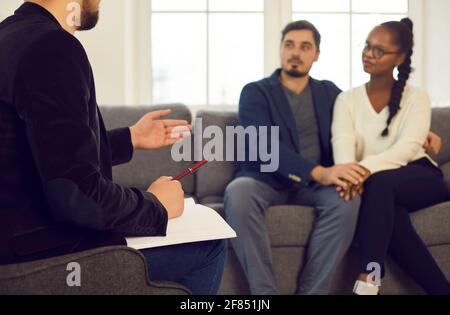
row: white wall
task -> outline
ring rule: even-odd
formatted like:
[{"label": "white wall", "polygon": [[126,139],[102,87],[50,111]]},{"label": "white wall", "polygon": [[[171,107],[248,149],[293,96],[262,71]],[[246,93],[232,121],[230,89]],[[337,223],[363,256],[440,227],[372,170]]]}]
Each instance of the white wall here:
[{"label": "white wall", "polygon": [[425,15],[424,42],[424,62],[425,60],[424,77],[425,87],[430,94],[435,106],[450,106],[450,0],[425,0],[424,17]]},{"label": "white wall", "polygon": [[[77,32],[76,36],[83,44],[86,50],[93,68],[95,78],[97,94],[97,99],[99,104],[112,104],[110,105],[124,104],[125,100],[125,81],[124,28],[124,0],[106,0],[101,2],[101,17],[98,26],[94,29],[88,32]],[[14,12],[23,2],[22,0],[0,0],[0,21]]]},{"label": "white wall", "polygon": [[2,20],[13,13],[15,9],[19,7],[23,2],[22,0],[1,0],[0,3],[0,21]]},{"label": "white wall", "polygon": [[[132,37],[128,35],[139,31],[139,27],[150,24],[139,21],[139,16],[145,16],[146,12],[140,12],[137,16],[130,13],[130,2],[135,0],[103,0],[101,6],[101,17],[98,27],[91,31],[77,34],[87,51],[93,68],[97,87],[97,98],[99,104],[131,104],[146,103],[145,99],[149,99],[145,86],[139,88],[140,84],[148,79],[150,65],[137,55],[141,51],[148,52],[148,47],[139,47],[139,43],[144,42],[139,36],[147,36],[148,30]],[[418,82],[423,82],[422,87],[428,90],[435,106],[450,106],[450,0],[420,0],[423,1],[422,23],[416,26],[417,28],[424,27],[420,42],[416,42],[416,59],[422,61],[416,64],[417,72],[421,78]],[[21,0],[0,0],[0,19],[6,17],[24,1]],[[138,0],[144,2],[148,0]]]},{"label": "white wall", "polygon": [[76,36],[83,44],[91,62],[95,78],[98,103],[111,105],[124,104],[125,98],[125,61],[124,50],[125,46],[124,25],[124,5],[126,0],[106,0],[101,2],[100,19],[98,25],[93,30],[85,32],[77,32]]}]

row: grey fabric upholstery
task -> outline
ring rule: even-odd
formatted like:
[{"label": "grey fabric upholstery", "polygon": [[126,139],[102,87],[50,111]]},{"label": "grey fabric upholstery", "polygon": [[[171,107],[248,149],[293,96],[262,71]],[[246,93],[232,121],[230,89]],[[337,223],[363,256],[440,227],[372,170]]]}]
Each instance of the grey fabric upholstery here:
[{"label": "grey fabric upholstery", "polygon": [[[225,162],[227,161],[219,162],[215,161],[214,163],[210,163],[197,171],[196,176],[196,195],[200,200],[205,197],[209,197],[213,196],[218,197],[222,197],[227,185],[232,179],[237,166],[237,162]],[[201,111],[197,113],[196,120],[201,117],[203,130],[210,126],[217,126],[221,128],[223,135],[226,135],[226,126],[235,126],[239,125],[236,113],[228,113]],[[203,146],[210,140],[209,139],[203,140]],[[224,148],[226,147],[225,143],[222,143]],[[226,155],[226,150],[223,155],[224,158]]]},{"label": "grey fabric upholstery", "polygon": [[[98,294],[104,295],[119,294],[138,294],[142,295],[161,294],[183,295],[191,293],[185,288],[175,283],[149,282],[147,269],[143,255],[139,252],[123,246],[101,248],[50,259],[21,264],[0,266],[0,294],[40,294],[44,295],[51,294],[77,295]],[[70,278],[70,273],[73,269],[67,270],[68,264],[74,262],[79,263],[81,286],[71,287],[67,285],[67,278]]]},{"label": "grey fabric upholstery", "polygon": [[[145,191],[152,182],[161,176],[175,176],[192,164],[188,161],[175,163],[171,157],[171,148],[163,148],[165,149],[153,151],[139,151],[135,153],[131,162],[114,168],[113,171],[114,180],[119,184],[129,187],[136,187]],[[149,112],[164,109],[172,109],[172,113],[166,118],[171,119],[181,119],[191,122],[191,112],[185,105],[179,104],[178,105],[137,107],[133,106],[102,106],[101,110],[107,129],[111,129],[130,126],[134,124],[145,114]],[[186,193],[190,194],[194,194],[194,176],[189,176],[182,180],[183,187]]]},{"label": "grey fabric upholstery", "polygon": [[450,112],[449,108],[433,108],[432,125],[431,130],[436,133],[443,139],[443,147],[441,153],[437,156],[432,156],[441,166],[446,162],[450,162],[450,130],[449,126],[450,118]]},{"label": "grey fabric upholstery", "polygon": [[445,182],[450,195],[450,162],[444,163],[446,164],[441,165],[441,170],[443,171],[444,175]]},{"label": "grey fabric upholstery", "polygon": [[[180,294],[189,293],[179,285],[165,283],[161,289],[161,284],[149,283],[141,253],[130,249],[111,247],[31,263],[8,266],[0,266],[0,294],[24,293],[29,294],[39,293],[44,294],[60,293],[65,294],[134,294]],[[283,205],[269,208],[266,220],[267,228],[272,245],[273,261],[281,294],[291,294],[295,291],[297,275],[301,268],[314,220],[314,210],[308,207]],[[412,215],[413,224],[450,280],[450,201],[418,212]],[[193,164],[189,162],[174,163],[171,158],[169,149],[158,152],[137,153],[130,164],[116,167],[114,171],[115,180],[122,185],[138,187],[144,190],[155,179],[162,175],[173,175]],[[237,166],[236,162],[211,162],[192,176],[188,176],[183,184],[186,194],[194,197],[201,203],[213,208],[223,215],[223,194],[226,187],[232,179]],[[444,139],[444,147],[441,153],[436,159],[440,164],[450,191],[450,112],[450,108],[433,109],[432,129]],[[382,288],[382,294],[422,294],[422,290],[389,259],[386,266],[387,273]],[[230,250],[220,290],[220,294],[249,294],[249,289],[241,268],[232,250]],[[101,107],[108,128],[128,126],[137,121],[144,113],[165,107],[137,107]],[[357,244],[354,244],[336,272],[336,278],[332,292],[336,294],[351,294],[357,262]],[[202,118],[203,129],[209,126],[219,126],[221,130],[225,131],[226,126],[236,126],[238,122],[237,114],[208,111],[201,111],[196,115]],[[82,266],[82,289],[68,288],[65,284],[67,262],[78,261]],[[172,117],[191,121],[191,114],[188,108],[183,105],[175,105]]]}]

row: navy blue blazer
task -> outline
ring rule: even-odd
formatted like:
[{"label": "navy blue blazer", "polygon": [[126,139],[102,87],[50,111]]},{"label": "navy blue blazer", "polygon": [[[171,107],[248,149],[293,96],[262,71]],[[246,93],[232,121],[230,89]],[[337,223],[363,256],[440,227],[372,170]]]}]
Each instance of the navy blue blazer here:
[{"label": "navy blue blazer", "polygon": [[[248,160],[249,152],[249,142],[246,143],[246,162],[240,162],[236,177],[251,177],[264,182],[276,189],[298,189],[310,184],[310,172],[318,165],[301,157],[299,153],[299,144],[302,140],[298,136],[297,126],[289,103],[279,79],[281,70],[277,69],[271,77],[246,85],[242,91],[239,104],[239,117],[241,125],[245,128],[251,126],[264,127],[278,126],[280,134],[279,159],[279,166],[278,171],[271,173],[262,173],[260,167],[263,163],[258,157],[258,161],[252,162]],[[321,165],[327,167],[334,165],[331,143],[331,127],[334,104],[337,97],[342,91],[330,81],[320,81],[310,78],[310,85],[320,133],[321,155]],[[269,135],[268,150],[271,152]]]}]

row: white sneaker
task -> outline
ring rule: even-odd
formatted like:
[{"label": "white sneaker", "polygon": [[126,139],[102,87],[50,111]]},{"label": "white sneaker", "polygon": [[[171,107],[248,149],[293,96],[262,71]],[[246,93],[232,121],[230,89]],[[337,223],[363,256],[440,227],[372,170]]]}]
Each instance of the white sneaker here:
[{"label": "white sneaker", "polygon": [[356,295],[378,295],[379,293],[379,287],[374,285],[373,284],[361,281],[357,280],[359,281],[356,281],[354,286],[353,293]]}]

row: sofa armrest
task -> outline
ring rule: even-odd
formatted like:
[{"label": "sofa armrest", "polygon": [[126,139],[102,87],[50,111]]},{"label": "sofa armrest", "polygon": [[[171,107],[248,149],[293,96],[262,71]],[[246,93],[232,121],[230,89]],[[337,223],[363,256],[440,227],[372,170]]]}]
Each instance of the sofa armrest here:
[{"label": "sofa armrest", "polygon": [[[128,295],[134,294],[145,295],[155,294],[160,295],[180,295],[191,294],[188,289],[176,283],[164,282],[150,282],[144,256],[139,251],[123,246],[115,246],[113,247],[105,247],[44,260],[18,264],[0,266],[0,294],[29,294],[98,295],[113,295],[117,294]],[[79,269],[80,286],[69,286],[67,280],[77,280],[74,276]],[[77,263],[79,267],[74,267],[69,263]]]},{"label": "sofa armrest", "polygon": [[444,181],[447,187],[448,192],[450,197],[450,162],[446,162],[448,163],[445,163],[440,167],[444,175]]},{"label": "sofa armrest", "polygon": [[[219,196],[223,196],[227,186],[233,179],[235,171],[238,169],[237,154],[237,142],[234,138],[234,148],[229,147],[226,142],[227,139],[220,139],[216,138],[215,140],[223,141],[220,143],[224,149],[223,154],[224,161],[216,161],[213,163],[209,163],[200,169],[194,174],[195,180],[195,194],[200,200],[207,197]],[[207,127],[220,128],[225,136],[227,133],[226,128],[240,126],[237,112],[233,111],[229,112],[219,112],[212,110],[202,110],[196,113],[196,119],[202,119],[202,132],[204,133]],[[233,154],[234,161],[226,161],[226,157],[231,153]],[[207,139],[201,139],[204,147],[209,140]]]},{"label": "sofa armrest", "polygon": [[442,165],[450,161],[450,129],[448,123],[450,119],[450,107],[444,108],[433,108],[432,113],[432,121],[431,130],[436,133],[441,137],[443,142],[443,146],[439,155],[437,156],[431,156],[438,164]]}]

